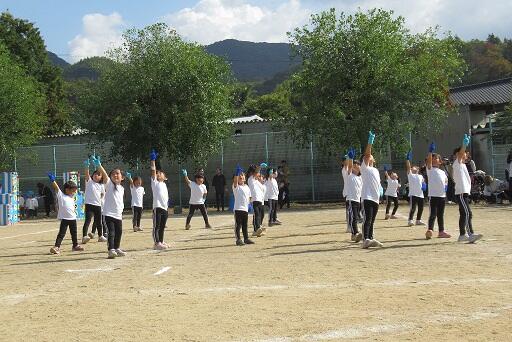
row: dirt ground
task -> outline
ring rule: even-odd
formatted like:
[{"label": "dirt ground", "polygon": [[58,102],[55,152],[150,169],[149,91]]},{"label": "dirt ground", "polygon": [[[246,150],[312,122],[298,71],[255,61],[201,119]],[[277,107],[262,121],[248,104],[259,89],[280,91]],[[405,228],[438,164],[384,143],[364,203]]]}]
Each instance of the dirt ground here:
[{"label": "dirt ground", "polygon": [[384,221],[382,204],[376,225],[376,238],[384,243],[384,248],[364,250],[349,241],[350,235],[345,233],[344,209],[341,205],[285,210],[279,213],[283,226],[269,228],[266,236],[257,239],[254,246],[235,247],[232,215],[211,213],[212,230],[204,230],[200,215],[193,218],[191,231],[184,230],[184,216],[171,216],[165,238],[172,247],[165,252],[152,251],[150,212],[144,212],[143,222],[144,232],[134,233],[131,229],[130,215],[125,215],[122,245],[129,255],[108,261],[105,243],[89,242],[82,253],[71,252],[70,237],[66,236],[60,257],[48,254],[57,234],[58,220],[32,221],[0,229],[0,341],[149,341],[155,338],[161,341],[265,341],[270,342],[339,340],[512,341],[512,206],[473,207],[475,230],[485,235],[476,245],[456,243],[458,215],[457,206],[447,206],[447,227],[453,238],[425,240],[423,227],[406,227],[406,204],[401,204],[399,220]]}]

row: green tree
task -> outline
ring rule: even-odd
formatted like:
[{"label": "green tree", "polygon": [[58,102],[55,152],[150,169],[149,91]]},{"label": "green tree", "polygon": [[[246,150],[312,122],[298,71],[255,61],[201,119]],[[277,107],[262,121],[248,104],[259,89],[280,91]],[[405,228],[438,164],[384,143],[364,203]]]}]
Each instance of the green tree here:
[{"label": "green tree", "polygon": [[463,84],[470,84],[483,82],[502,78],[512,76],[512,59],[506,59],[512,55],[512,51],[509,51],[509,41],[506,40],[502,43],[496,39],[489,38],[489,41],[472,40],[462,45],[461,51],[468,66],[468,71],[462,80]]},{"label": "green tree", "polygon": [[493,131],[493,137],[501,139],[505,142],[512,143],[512,105],[508,105],[503,112],[497,114],[495,118],[495,122],[493,126],[494,130]]},{"label": "green tree", "polygon": [[46,115],[45,130],[47,134],[53,134],[62,132],[70,128],[69,113],[69,109],[66,100],[65,92],[60,69],[52,65],[49,61],[44,41],[41,36],[39,30],[30,22],[26,20],[16,18],[6,11],[0,14],[0,40],[7,48],[10,53],[12,59],[26,70],[27,75],[31,76],[40,83],[46,98]]},{"label": "green tree", "polygon": [[27,76],[24,69],[11,59],[10,54],[6,47],[0,41],[0,151],[0,168],[8,168],[11,164],[17,148],[29,145],[35,142],[40,136],[43,119],[44,105],[44,96],[40,91],[38,83],[32,78]]},{"label": "green tree", "polygon": [[120,157],[126,162],[134,164],[137,160],[148,160],[148,153],[153,147],[169,158],[184,161],[188,159],[203,160],[210,153],[220,147],[220,141],[229,133],[229,127],[225,120],[231,116],[230,84],[232,76],[228,65],[221,59],[205,52],[202,46],[184,41],[164,24],[156,24],[141,30],[131,29],[124,34],[124,43],[120,48],[112,50],[109,55],[114,62],[112,66],[102,74],[95,85],[79,98],[79,106],[87,128],[95,133],[101,141],[109,141],[113,143],[112,154]]},{"label": "green tree", "polygon": [[390,144],[395,151],[407,150],[409,132],[416,134],[428,134],[439,129],[451,109],[448,99],[449,84],[458,80],[464,72],[464,63],[456,49],[457,41],[450,36],[440,40],[436,29],[430,29],[423,33],[415,35],[406,30],[403,17],[394,17],[392,12],[377,9],[348,16],[342,13],[338,18],[335,9],[312,16],[310,24],[294,30],[289,36],[297,54],[302,58],[302,69],[290,79],[290,100],[294,108],[279,120],[299,143],[306,143],[312,139],[324,150],[331,150],[335,147],[365,144],[368,130],[375,130],[379,138],[375,140],[382,144]]}]

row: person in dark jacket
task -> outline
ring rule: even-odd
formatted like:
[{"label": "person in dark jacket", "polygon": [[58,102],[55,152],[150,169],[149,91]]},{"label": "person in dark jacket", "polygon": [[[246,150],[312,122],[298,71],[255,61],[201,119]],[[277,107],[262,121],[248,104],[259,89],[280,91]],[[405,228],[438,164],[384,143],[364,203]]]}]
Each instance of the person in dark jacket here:
[{"label": "person in dark jacket", "polygon": [[41,183],[37,184],[39,195],[39,196],[43,197],[44,205],[46,216],[48,218],[51,210],[51,207],[54,203],[54,197],[52,192],[50,188]]},{"label": "person in dark jacket", "polygon": [[222,209],[223,212],[224,210],[225,205],[224,202],[224,197],[225,191],[226,181],[225,177],[222,172],[222,169],[218,168],[217,167],[216,172],[216,173],[212,180],[212,184],[215,189],[216,197],[216,205],[217,211],[220,211],[220,206]]}]

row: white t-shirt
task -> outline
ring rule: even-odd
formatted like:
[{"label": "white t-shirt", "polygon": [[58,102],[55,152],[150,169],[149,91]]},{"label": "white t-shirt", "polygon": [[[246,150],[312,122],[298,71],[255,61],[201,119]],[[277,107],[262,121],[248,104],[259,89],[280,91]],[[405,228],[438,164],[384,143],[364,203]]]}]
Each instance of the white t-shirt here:
[{"label": "white t-shirt", "polygon": [[378,169],[374,167],[367,166],[365,160],[361,164],[361,175],[363,183],[361,197],[362,200],[370,200],[379,203],[381,186],[380,183],[380,177]]},{"label": "white t-shirt", "polygon": [[251,197],[252,201],[264,202],[265,190],[265,186],[258,180],[256,180],[252,175],[248,180],[248,185],[251,191]]},{"label": "white t-shirt", "polygon": [[93,181],[92,178],[88,178],[90,179],[86,181],[85,194],[85,204],[93,205],[97,206],[101,206],[101,194],[104,190],[104,184]]},{"label": "white t-shirt", "polygon": [[131,206],[134,207],[143,207],[143,197],[145,193],[144,187],[140,186],[132,186],[130,187],[131,193]]},{"label": "white t-shirt", "polygon": [[348,179],[347,181],[348,176],[348,172],[346,167],[344,165],[342,169],[343,186],[343,190],[342,194],[344,198],[345,197],[347,196],[347,189],[348,183],[347,185]]},{"label": "white t-shirt", "polygon": [[30,198],[26,200],[26,208],[30,210],[34,210],[38,208],[38,202],[37,198]]},{"label": "white t-shirt", "polygon": [[448,183],[448,178],[445,172],[437,167],[433,167],[430,169],[427,168],[428,186],[428,197],[446,197],[446,187]]},{"label": "white t-shirt", "polygon": [[248,212],[248,207],[250,202],[251,192],[250,188],[245,184],[243,185],[237,185],[236,188],[233,185],[233,192],[235,201],[234,202],[234,210],[237,211],[243,211]]},{"label": "white t-shirt", "polygon": [[151,185],[153,196],[153,209],[160,208],[166,210],[168,209],[168,191],[166,183],[162,181],[162,182],[152,178],[151,181]]},{"label": "white t-shirt", "polygon": [[455,195],[464,194],[470,194],[471,190],[471,180],[466,166],[464,163],[460,163],[457,158],[453,163],[453,176],[455,184]]},{"label": "white t-shirt", "polygon": [[57,218],[61,220],[76,220],[75,201],[74,197],[66,195],[59,189],[56,194],[57,199],[58,203],[58,214]]},{"label": "white t-shirt", "polygon": [[347,179],[345,187],[347,189],[346,196],[346,200],[349,201],[360,202],[362,190],[363,183],[362,176],[358,176],[352,173],[351,174],[347,176]]},{"label": "white t-shirt", "polygon": [[265,200],[271,199],[272,200],[278,200],[279,190],[278,185],[276,179],[272,177],[266,180],[265,185],[266,190],[265,191]]},{"label": "white t-shirt", "polygon": [[388,177],[387,180],[387,188],[385,194],[387,196],[394,197],[398,197],[397,193],[400,186],[400,184],[398,180],[396,178],[395,180]]},{"label": "white t-shirt", "polygon": [[122,214],[124,207],[124,188],[122,184],[118,184],[116,188],[114,184],[110,179],[108,179],[105,188],[105,196],[104,211],[103,215],[111,217],[115,219],[122,220]]},{"label": "white t-shirt", "polygon": [[191,190],[189,204],[197,205],[204,204],[204,194],[208,192],[207,191],[206,186],[203,184],[199,185],[195,182],[191,181],[189,185]]},{"label": "white t-shirt", "polygon": [[23,196],[19,196],[18,198],[18,202],[20,207],[24,207],[25,205],[25,200]]},{"label": "white t-shirt", "polygon": [[414,174],[411,172],[408,173],[409,192],[409,196],[419,197],[420,198],[424,198],[424,194],[422,188],[422,184],[424,183],[424,179],[422,175],[420,174]]}]

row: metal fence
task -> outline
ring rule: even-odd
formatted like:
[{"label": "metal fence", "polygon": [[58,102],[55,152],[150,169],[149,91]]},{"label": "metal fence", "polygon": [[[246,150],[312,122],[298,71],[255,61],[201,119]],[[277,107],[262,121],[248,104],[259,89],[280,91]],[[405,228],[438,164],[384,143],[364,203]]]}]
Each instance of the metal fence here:
[{"label": "metal fence", "polygon": [[[266,132],[258,133],[234,135],[222,142],[218,154],[212,156],[201,165],[194,165],[190,162],[180,166],[174,161],[163,158],[160,160],[162,169],[167,172],[169,193],[172,203],[180,205],[188,205],[189,191],[186,187],[181,176],[181,167],[190,171],[200,166],[205,169],[206,178],[210,183],[217,167],[223,168],[228,184],[226,192],[230,193],[230,181],[237,164],[246,169],[248,165],[265,161],[272,167],[280,166],[282,160],[286,160],[289,168],[289,188],[291,201],[305,201],[309,202],[341,200],[342,183],[338,156],[320,153],[313,142],[304,148],[299,148],[288,136],[287,132]],[[36,183],[48,184],[46,175],[49,170],[56,173],[57,179],[62,181],[63,172],[74,171],[81,171],[81,189],[84,190],[83,175],[83,161],[94,152],[104,157],[103,165],[107,171],[115,167],[132,171],[132,175],[141,175],[145,189],[144,205],[150,208],[152,199],[150,188],[150,177],[149,162],[130,169],[127,165],[107,158],[112,144],[106,144],[100,148],[91,149],[91,145],[66,143],[22,148],[17,151],[17,158],[14,162],[14,168],[19,174],[21,191],[36,191]],[[214,188],[210,188],[208,202],[213,204],[215,197]],[[129,205],[130,196],[126,195],[126,205]]]}]

